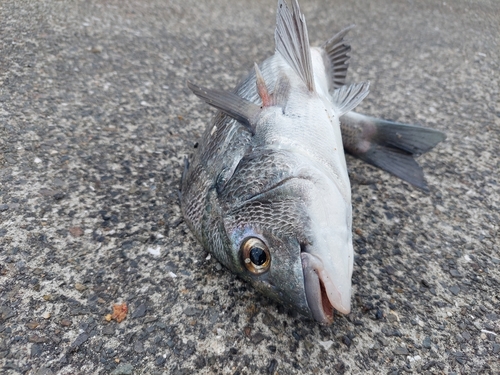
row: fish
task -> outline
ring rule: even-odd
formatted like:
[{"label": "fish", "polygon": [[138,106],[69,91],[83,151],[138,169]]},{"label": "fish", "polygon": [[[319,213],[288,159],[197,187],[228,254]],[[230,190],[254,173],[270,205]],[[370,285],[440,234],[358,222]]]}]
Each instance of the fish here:
[{"label": "fish", "polygon": [[186,83],[194,94],[218,110],[213,120],[207,127],[192,157],[186,159],[180,189],[181,210],[185,221],[201,245],[229,270],[252,285],[254,289],[309,318],[326,325],[333,323],[335,312],[349,315],[351,308],[351,285],[354,251],[352,233],[351,189],[345,152],[391,173],[423,190],[428,189],[421,169],[414,157],[431,149],[446,137],[442,132],[418,126],[396,123],[353,112],[354,108],[369,94],[369,82],[345,85],[351,47],[345,37],[352,25],[343,29],[319,47],[310,47],[305,17],[296,0],[289,5],[283,0],[278,0],[275,35],[275,54],[254,66],[248,75],[232,90],[221,90],[202,87],[190,81]]}]

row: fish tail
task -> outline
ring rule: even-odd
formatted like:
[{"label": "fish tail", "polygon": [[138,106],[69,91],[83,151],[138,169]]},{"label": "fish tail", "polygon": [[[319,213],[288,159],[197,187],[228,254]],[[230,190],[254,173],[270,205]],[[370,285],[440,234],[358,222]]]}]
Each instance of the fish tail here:
[{"label": "fish tail", "polygon": [[430,150],[446,138],[445,134],[436,130],[414,125],[410,125],[378,119],[352,112],[350,112],[341,117],[342,137],[345,151],[350,154],[366,162],[384,170],[423,190],[429,191],[421,168],[414,158]]}]

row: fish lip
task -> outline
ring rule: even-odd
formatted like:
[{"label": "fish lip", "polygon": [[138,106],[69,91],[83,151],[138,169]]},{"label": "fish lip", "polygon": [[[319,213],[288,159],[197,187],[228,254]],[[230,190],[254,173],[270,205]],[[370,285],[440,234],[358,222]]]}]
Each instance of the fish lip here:
[{"label": "fish lip", "polygon": [[[344,313],[349,313],[350,309],[343,306],[335,301],[332,301],[332,295],[336,295],[340,296],[340,294],[331,281],[329,281],[324,269],[322,261],[317,257],[303,250],[300,255],[301,259],[304,277],[304,288],[308,305],[314,319],[323,324],[327,325],[333,323],[333,318],[334,310]],[[341,298],[337,297],[337,301]]]},{"label": "fish lip", "polygon": [[305,289],[307,303],[314,319],[323,324],[331,324],[333,321],[333,307],[325,295],[324,285],[321,280],[317,271],[318,259],[314,256],[305,252],[301,252],[301,259],[304,277],[304,291]]}]

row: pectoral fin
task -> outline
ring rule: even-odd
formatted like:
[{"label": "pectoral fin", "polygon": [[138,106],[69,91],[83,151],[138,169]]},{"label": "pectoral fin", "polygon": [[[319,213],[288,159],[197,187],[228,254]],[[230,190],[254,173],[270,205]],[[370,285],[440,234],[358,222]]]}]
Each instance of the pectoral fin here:
[{"label": "pectoral fin", "polygon": [[204,88],[196,85],[188,81],[188,86],[194,94],[202,99],[210,105],[218,109],[224,113],[238,121],[248,129],[253,136],[255,133],[255,121],[261,111],[261,107],[254,103],[238,96],[236,93],[228,91],[223,91]]}]

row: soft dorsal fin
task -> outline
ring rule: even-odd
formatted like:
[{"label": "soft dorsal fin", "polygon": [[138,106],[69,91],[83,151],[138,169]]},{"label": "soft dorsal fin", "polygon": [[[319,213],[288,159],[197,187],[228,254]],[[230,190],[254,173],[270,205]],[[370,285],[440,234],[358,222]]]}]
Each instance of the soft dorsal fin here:
[{"label": "soft dorsal fin", "polygon": [[347,33],[356,26],[350,25],[339,32],[326,42],[323,44],[322,48],[326,54],[325,65],[330,67],[330,77],[331,75],[330,92],[344,85],[349,64],[348,62],[350,58],[349,53],[351,50],[351,46],[344,38]]},{"label": "soft dorsal fin", "polygon": [[238,96],[237,94],[233,92],[209,89],[198,86],[188,81],[187,85],[195,95],[202,99],[210,105],[218,109],[227,115],[238,121],[246,127],[253,136],[255,133],[255,121],[261,111],[261,107],[254,103]]},{"label": "soft dorsal fin", "polygon": [[305,18],[300,9],[297,0],[292,0],[291,10],[284,0],[279,0],[278,4],[276,26],[275,37],[276,49],[301,78],[310,91],[315,91],[308,35]]},{"label": "soft dorsal fin", "polygon": [[341,116],[348,112],[352,110],[368,95],[369,91],[369,82],[361,82],[363,83],[348,85],[350,86],[343,86],[335,90],[332,94],[332,100],[338,111],[338,115]]}]

